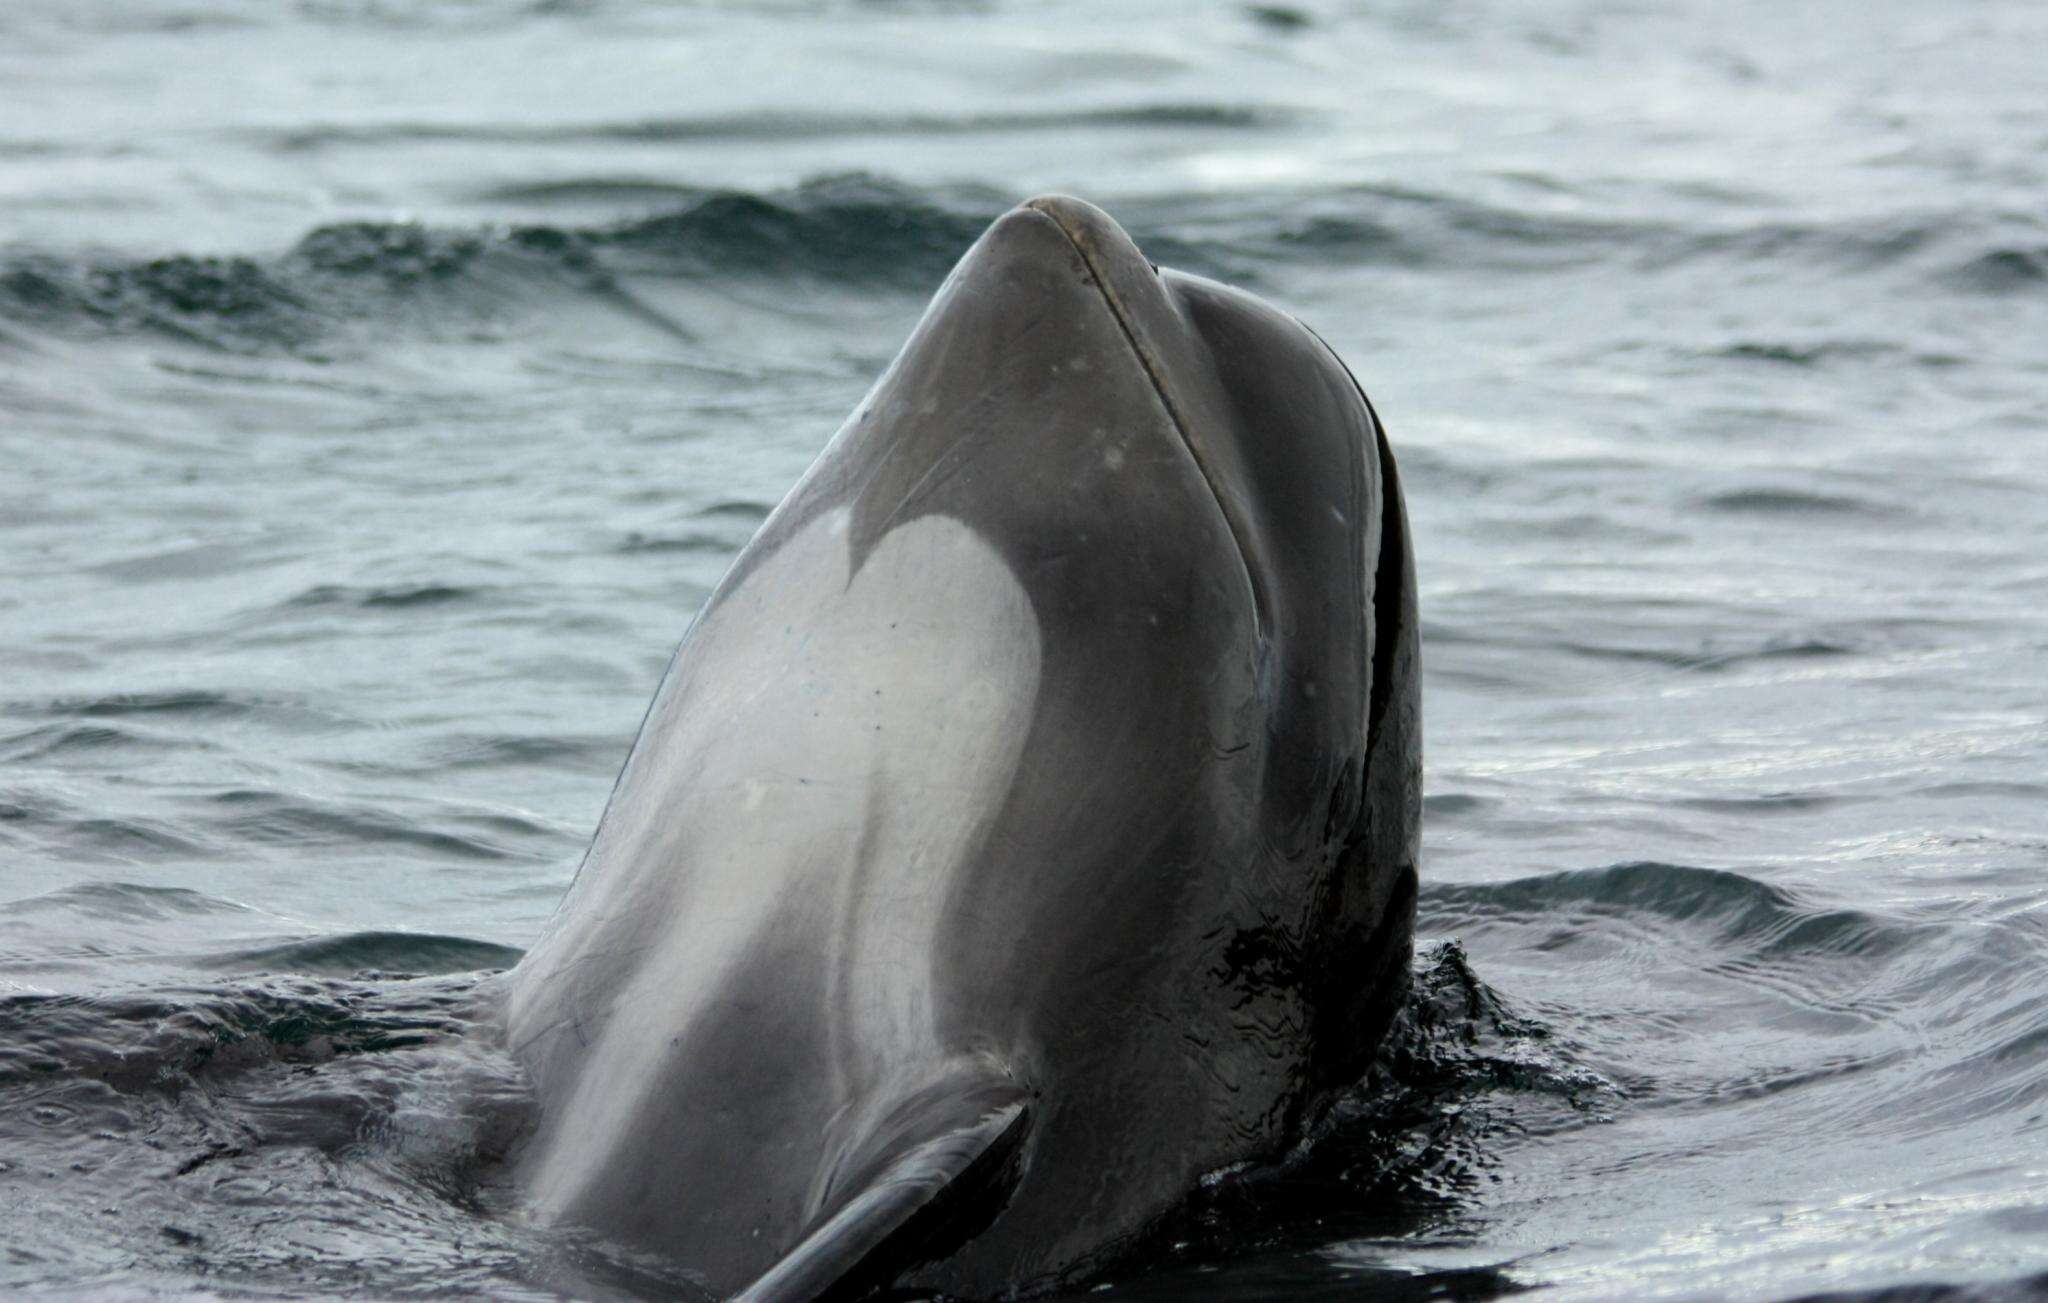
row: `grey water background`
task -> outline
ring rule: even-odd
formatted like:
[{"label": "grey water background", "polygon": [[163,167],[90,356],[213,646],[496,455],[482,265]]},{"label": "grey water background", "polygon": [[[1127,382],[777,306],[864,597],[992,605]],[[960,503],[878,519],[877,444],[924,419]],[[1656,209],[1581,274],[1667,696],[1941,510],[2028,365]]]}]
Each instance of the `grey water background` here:
[{"label": "grey water background", "polygon": [[1970,4],[1455,0],[1344,5],[658,4],[645,0],[46,0],[0,9],[0,1287],[35,1293],[619,1293],[675,1287],[671,1269],[523,1223],[494,1166],[520,1125],[517,1074],[464,1031],[479,970],[512,963],[565,887],[672,645],[725,566],[891,355],[950,263],[1006,204],[1056,188],[1108,206],[1158,260],[1245,285],[1302,315],[1349,361],[1387,420],[1408,486],[1424,615],[1428,786],[1417,998],[1329,1159],[1199,1215],[1180,1265],[1108,1289],[1139,1298],[1474,1297],[1535,1285],[1557,1298],[1774,1297],[1915,1283],[2016,1284],[2048,1268],[2048,200],[2047,10],[2022,0]]}]

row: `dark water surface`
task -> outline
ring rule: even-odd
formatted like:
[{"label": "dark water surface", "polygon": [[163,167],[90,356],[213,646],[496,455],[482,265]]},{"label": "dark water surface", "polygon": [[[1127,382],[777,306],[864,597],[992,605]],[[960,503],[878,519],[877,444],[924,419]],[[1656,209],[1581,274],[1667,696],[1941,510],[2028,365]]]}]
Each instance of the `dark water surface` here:
[{"label": "dark water surface", "polygon": [[0,1287],[60,1293],[647,1293],[674,1286],[673,1269],[525,1225],[494,1173],[524,1108],[517,1074],[464,1030],[485,978],[533,938],[566,884],[666,658],[696,605],[894,350],[946,268],[996,211],[1038,190],[1069,189],[1110,207],[1158,260],[1241,283],[1303,315],[1354,366],[1394,434],[1414,519],[1425,627],[1428,799],[1417,1001],[1337,1133],[1298,1167],[1222,1183],[1189,1215],[1174,1266],[1107,1291],[1138,1299],[1481,1297],[1528,1285],[1560,1298],[1786,1296],[1924,1282],[2017,1287],[2048,1268],[2048,506],[2048,10],[2034,4],[1407,2],[1370,6],[529,3],[525,0],[35,0],[0,10],[0,1102]]}]

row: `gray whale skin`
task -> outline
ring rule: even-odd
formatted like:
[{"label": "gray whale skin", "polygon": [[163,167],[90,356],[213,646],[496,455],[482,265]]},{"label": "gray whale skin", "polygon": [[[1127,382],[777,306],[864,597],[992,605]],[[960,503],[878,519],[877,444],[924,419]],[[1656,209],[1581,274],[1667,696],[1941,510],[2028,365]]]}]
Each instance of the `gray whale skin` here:
[{"label": "gray whale skin", "polygon": [[1124,1252],[1219,1168],[1281,1155],[1362,1072],[1404,995],[1412,946],[1420,788],[1419,674],[1412,560],[1396,470],[1374,413],[1343,363],[1302,324],[1244,292],[1151,265],[1112,219],[1080,200],[1050,196],[1006,212],[962,258],[890,368],[740,556],[689,629],[654,699],[578,875],[543,937],[505,979],[504,1033],[536,1090],[539,1118],[515,1164],[531,1209],[681,1265],[712,1297],[846,1299],[893,1286],[977,1298],[1018,1296],[1070,1284]]}]

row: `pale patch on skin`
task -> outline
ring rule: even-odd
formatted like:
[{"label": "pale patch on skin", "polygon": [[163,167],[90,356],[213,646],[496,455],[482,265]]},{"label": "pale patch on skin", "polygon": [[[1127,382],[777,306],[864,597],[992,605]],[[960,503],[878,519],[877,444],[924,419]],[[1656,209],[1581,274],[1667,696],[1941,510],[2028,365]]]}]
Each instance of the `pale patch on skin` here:
[{"label": "pale patch on skin", "polygon": [[631,1156],[641,1117],[692,1108],[692,1100],[660,1098],[674,1088],[664,1070],[771,926],[789,927],[791,901],[799,903],[805,936],[828,955],[832,1080],[842,1108],[856,1109],[901,1078],[928,1073],[943,1055],[934,1030],[931,965],[948,885],[971,857],[989,812],[1001,808],[1030,728],[1040,675],[1041,635],[1027,595],[1001,557],[968,526],[947,516],[921,516],[888,532],[852,574],[846,510],[818,517],[759,564],[693,627],[657,700],[560,926],[536,952],[543,969],[520,993],[542,1004],[559,976],[547,961],[586,954],[596,937],[647,913],[667,920],[611,1001],[586,1011],[596,1032],[553,1133],[531,1170],[540,1206],[563,1211]]}]

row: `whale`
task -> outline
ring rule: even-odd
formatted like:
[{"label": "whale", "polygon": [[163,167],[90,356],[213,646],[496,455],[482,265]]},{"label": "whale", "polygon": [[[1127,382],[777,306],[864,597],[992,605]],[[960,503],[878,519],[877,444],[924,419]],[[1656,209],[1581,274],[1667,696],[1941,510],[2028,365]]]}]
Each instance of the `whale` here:
[{"label": "whale", "polygon": [[1290,1152],[1361,1077],[1406,994],[1414,931],[1421,782],[1419,661],[1413,556],[1397,468],[1377,416],[1349,369],[1311,329],[1250,293],[1152,264],[1109,215],[1079,199],[1048,195],[1004,212],[963,256],[885,371],[692,619],[653,700],[575,878],[539,940],[503,979],[502,1031],[538,1102],[514,1175],[530,1214],[668,1262],[707,1297],[800,1301],[905,1289],[962,1298],[1017,1297],[1075,1284],[1134,1251],[1207,1181]]}]

